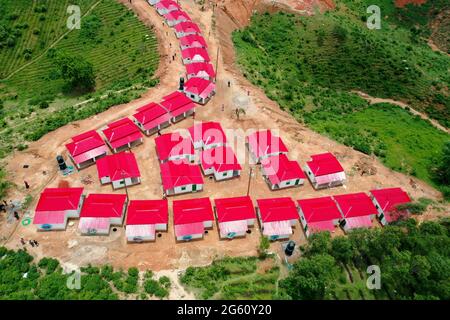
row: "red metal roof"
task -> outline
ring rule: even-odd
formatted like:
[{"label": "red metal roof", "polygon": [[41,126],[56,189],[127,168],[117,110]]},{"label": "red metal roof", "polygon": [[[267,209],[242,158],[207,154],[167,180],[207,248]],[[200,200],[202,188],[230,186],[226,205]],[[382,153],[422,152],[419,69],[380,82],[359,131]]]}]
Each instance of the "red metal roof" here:
[{"label": "red metal roof", "polygon": [[154,7],[157,9],[161,9],[176,10],[180,10],[181,8],[175,1],[169,0],[161,0],[161,1],[155,4]]},{"label": "red metal roof", "polygon": [[112,155],[106,156],[98,160],[96,164],[98,172],[99,180],[103,177],[110,177],[111,181],[115,181],[120,180],[127,178],[135,178],[140,177],[140,173],[135,156],[132,152],[122,152]]},{"label": "red metal roof", "polygon": [[316,222],[331,221],[337,219],[341,219],[342,217],[341,213],[340,213],[336,204],[330,196],[308,199],[297,200],[300,207],[303,212],[305,219],[307,223]]},{"label": "red metal roof", "polygon": [[123,213],[123,209],[126,201],[126,194],[89,194],[85,200],[80,214],[80,218],[86,217],[87,218],[115,218],[122,217]]},{"label": "red metal roof", "polygon": [[180,43],[182,46],[195,47],[201,47],[206,48],[207,46],[205,39],[200,35],[189,35],[179,38]]},{"label": "red metal roof", "polygon": [[180,20],[187,21],[191,21],[191,19],[187,13],[181,10],[175,10],[163,15],[166,20],[169,21],[176,21]]},{"label": "red metal roof", "polygon": [[397,211],[396,208],[399,205],[411,202],[411,200],[407,193],[400,188],[385,188],[383,189],[371,190],[370,192],[374,197],[380,205],[383,212]]},{"label": "red metal roof", "polygon": [[65,145],[71,155],[75,163],[79,164],[86,161],[94,158],[102,154],[107,153],[108,149],[100,135],[94,130],[92,130],[73,137],[71,142]]},{"label": "red metal roof", "polygon": [[187,22],[182,22],[174,26],[175,29],[178,33],[182,32],[187,33],[195,32],[199,34],[201,33],[201,32],[197,24],[191,21],[185,21]]},{"label": "red metal roof", "polygon": [[156,127],[170,120],[171,116],[165,108],[158,104],[153,102],[137,109],[135,114],[133,116],[138,122],[142,124],[145,130],[148,130]]},{"label": "red metal roof", "polygon": [[204,170],[206,170],[213,167],[216,172],[223,172],[233,170],[237,171],[242,169],[231,147],[220,146],[215,148],[207,149],[201,152],[200,157],[201,163]]},{"label": "red metal roof", "polygon": [[161,176],[164,190],[168,190],[177,187],[194,184],[203,184],[203,180],[200,168],[198,165],[189,164],[185,161],[177,161],[176,163],[172,161],[167,161],[167,162],[160,164]]},{"label": "red metal roof", "polygon": [[208,221],[213,221],[214,217],[210,200],[207,196],[203,198],[190,199],[182,200],[173,200],[173,213],[174,225],[190,224]]},{"label": "red metal roof", "polygon": [[204,99],[208,97],[215,89],[215,84],[205,79],[201,78],[193,77],[195,78],[190,78],[185,84],[184,88],[184,92],[196,95]]},{"label": "red metal roof", "polygon": [[281,155],[274,156],[264,159],[261,163],[264,170],[271,184],[279,184],[283,181],[298,179],[305,179],[305,175],[297,161],[293,161],[289,160],[285,154],[279,154]]},{"label": "red metal roof", "polygon": [[299,219],[298,211],[294,202],[290,197],[283,197],[279,198],[258,199],[257,203],[259,210],[261,219],[263,223],[268,222],[280,221],[289,220],[294,220]]},{"label": "red metal roof", "polygon": [[377,210],[374,205],[372,201],[368,195],[362,192],[358,193],[333,196],[345,218],[359,217],[364,216],[377,214]]},{"label": "red metal roof", "polygon": [[317,232],[328,231],[332,232],[334,231],[336,226],[334,225],[333,221],[330,220],[324,221],[308,223],[309,230],[312,232]]},{"label": "red metal roof", "polygon": [[221,143],[226,144],[226,136],[219,122],[201,122],[196,124],[188,129],[191,137],[192,141],[197,142],[202,141],[205,146],[216,143]]},{"label": "red metal roof", "polygon": [[155,139],[156,149],[159,160],[163,161],[173,156],[182,155],[195,155],[194,148],[189,138],[185,138],[181,136],[178,132],[173,132],[175,133],[170,133],[164,134],[156,138]]},{"label": "red metal roof", "polygon": [[340,163],[332,153],[324,153],[322,154],[312,155],[310,161],[307,161],[307,163],[312,172],[314,176],[319,176],[337,173],[339,172],[343,172],[344,170]]},{"label": "red metal roof", "polygon": [[228,198],[214,199],[215,203],[217,218],[219,223],[224,222],[244,220],[252,219],[256,218],[255,209],[252,202],[251,198],[248,196],[244,196],[240,197]]},{"label": "red metal roof", "polygon": [[127,212],[127,216],[126,225],[135,225],[158,224],[168,224],[168,201],[163,199],[161,200],[131,200]]},{"label": "red metal roof", "polygon": [[214,68],[211,63],[201,62],[196,62],[185,65],[186,69],[188,75],[203,76],[207,75],[210,79],[214,78],[215,74]]},{"label": "red metal roof", "polygon": [[50,224],[50,225],[57,224],[63,224],[66,220],[67,213],[64,211],[37,211],[34,216],[33,220],[33,224],[37,225],[41,225]]},{"label": "red metal roof", "polygon": [[107,129],[103,130],[103,133],[108,141],[112,148],[118,148],[140,139],[142,138],[142,134],[136,125],[128,118],[123,118],[123,119],[113,122],[109,124]]},{"label": "red metal roof", "polygon": [[[210,60],[207,50],[203,48],[188,48],[181,51],[182,57],[184,59],[189,59],[193,61],[202,62],[209,62]],[[201,57],[201,61],[196,58],[196,56]]]},{"label": "red metal roof", "polygon": [[288,150],[281,138],[277,136],[274,136],[270,130],[262,130],[253,133],[248,136],[247,135],[247,139],[250,149],[255,155],[258,158],[265,155],[275,153],[287,153]]},{"label": "red metal roof", "polygon": [[176,237],[180,237],[189,236],[197,234],[203,234],[204,230],[204,226],[203,222],[196,222],[198,223],[193,223],[185,224],[175,225],[175,233]]},{"label": "red metal roof", "polygon": [[183,94],[180,92],[176,91],[164,97],[163,96],[163,101],[159,103],[169,111],[172,117],[176,117],[182,114],[183,113],[195,108],[195,106],[193,102]]},{"label": "red metal roof", "polygon": [[43,211],[58,211],[75,210],[78,208],[84,188],[46,188],[41,194],[38,202],[35,209],[36,212]]}]

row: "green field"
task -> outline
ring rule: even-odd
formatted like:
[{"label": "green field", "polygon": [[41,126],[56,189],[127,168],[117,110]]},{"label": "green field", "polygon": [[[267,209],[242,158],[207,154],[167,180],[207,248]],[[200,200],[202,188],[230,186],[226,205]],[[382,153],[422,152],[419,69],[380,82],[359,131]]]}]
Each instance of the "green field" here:
[{"label": "green field", "polygon": [[[367,1],[340,1],[336,10],[308,17],[284,13],[254,15],[249,26],[232,34],[237,53],[237,58],[245,77],[265,90],[268,97],[278,102],[282,108],[288,110],[299,120],[317,131],[367,154],[375,154],[388,166],[396,170],[413,175],[431,184],[436,185],[432,170],[440,160],[445,142],[450,140],[450,136],[435,128],[429,123],[394,105],[384,104],[372,105],[350,91],[359,90],[376,97],[391,98],[407,102],[411,107],[427,114],[446,127],[450,127],[450,101],[448,92],[450,60],[446,55],[433,51],[427,46],[425,37],[429,35],[428,23],[431,15],[429,6],[401,11],[385,1],[378,1],[383,14],[382,30],[369,30],[364,23]],[[417,24],[412,29],[412,16],[417,17]],[[444,6],[445,2],[437,0],[435,7]]]}]

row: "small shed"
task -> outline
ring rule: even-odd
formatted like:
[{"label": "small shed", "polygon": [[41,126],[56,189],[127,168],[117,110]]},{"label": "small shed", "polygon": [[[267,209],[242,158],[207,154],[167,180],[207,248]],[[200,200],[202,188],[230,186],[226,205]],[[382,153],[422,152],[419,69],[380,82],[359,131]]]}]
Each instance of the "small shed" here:
[{"label": "small shed", "polygon": [[39,231],[60,230],[65,230],[67,225],[68,218],[78,218],[80,213],[84,198],[83,193],[83,188],[46,188],[41,194],[35,209],[33,223]]},{"label": "small shed", "polygon": [[159,231],[167,231],[168,223],[168,201],[164,199],[160,200],[131,200],[127,211],[126,226],[126,233],[127,241],[132,242],[154,241],[156,232]]},{"label": "small shed", "polygon": [[299,218],[298,212],[294,201],[289,197],[282,197],[278,198],[258,199],[257,202],[256,212],[260,223],[262,234],[272,240],[285,239],[289,238],[292,233],[292,227],[296,225]]},{"label": "small shed", "polygon": [[194,35],[189,35],[179,38],[180,46],[181,50],[183,50],[189,48],[207,48],[207,45],[205,39],[200,35],[196,34]]},{"label": "small shed", "polygon": [[264,159],[281,154],[287,154],[288,150],[281,138],[272,134],[271,130],[260,130],[262,131],[257,131],[251,134],[246,137],[246,144],[252,158],[256,163],[260,163]]},{"label": "small shed", "polygon": [[87,167],[93,164],[100,158],[106,155],[108,151],[108,148],[103,140],[99,134],[96,131],[92,130],[82,134],[72,137],[72,142],[65,145],[69,153],[70,158],[74,164],[78,169],[82,169]]},{"label": "small shed", "polygon": [[412,202],[408,194],[400,188],[386,188],[382,189],[370,190],[370,196],[376,208],[378,213],[378,217],[382,225],[387,225],[387,224],[407,216],[409,215],[409,211],[399,209],[398,206],[406,204]]},{"label": "small shed", "polygon": [[254,206],[250,197],[248,196],[244,196],[240,197],[215,199],[215,213],[219,228],[219,234],[221,239],[231,239],[237,237],[244,237],[248,229],[254,226],[256,215]]},{"label": "small shed", "polygon": [[210,200],[207,196],[206,198],[201,198],[181,200],[177,200],[173,201],[173,215],[175,235],[178,241],[186,241],[203,238],[205,232],[205,228],[212,228],[213,226],[214,217]]},{"label": "small shed", "polygon": [[184,85],[183,91],[187,97],[196,102],[200,104],[206,104],[215,94],[216,87],[214,83],[209,81],[202,78],[190,78]]},{"label": "small shed", "polygon": [[167,133],[155,138],[156,151],[158,158],[161,163],[168,161],[174,161],[184,159],[192,163],[195,159],[195,153],[194,148],[191,142],[190,138],[184,137],[178,132],[174,132],[172,133]]},{"label": "small shed", "polygon": [[210,62],[210,58],[208,53],[206,49],[202,48],[189,48],[181,51],[182,59],[184,64],[186,65],[192,63],[200,63],[198,62],[204,63],[208,63]]},{"label": "small shed", "polygon": [[158,104],[152,102],[137,109],[137,113],[133,114],[133,120],[136,125],[148,136],[158,132],[160,130],[169,126],[170,126],[170,120],[172,116],[164,107]]},{"label": "small shed", "polygon": [[106,142],[115,154],[116,153],[129,149],[143,143],[143,138],[142,134],[137,126],[128,118],[124,118],[122,119],[108,124],[107,128],[102,131],[106,139]]},{"label": "small shed", "polygon": [[328,188],[343,185],[346,180],[346,175],[343,168],[340,163],[333,154],[328,152],[328,153],[319,154],[311,156],[311,160],[307,162],[305,167],[305,171],[314,188],[317,189]]},{"label": "small shed", "polygon": [[289,160],[286,154],[280,154],[278,155],[269,157],[262,160],[261,163],[262,172],[265,179],[271,190],[278,190],[284,188],[293,187],[297,187],[303,184],[306,177],[300,166],[298,162]]},{"label": "small shed", "polygon": [[334,200],[329,195],[324,197],[298,200],[300,219],[306,236],[309,237],[311,233],[326,231],[334,232],[337,225],[342,218],[342,216]]},{"label": "small shed", "polygon": [[110,155],[98,160],[97,163],[98,176],[102,184],[112,184],[113,189],[117,189],[138,184],[141,182],[141,176],[135,156],[132,152],[127,152],[125,151],[117,154]]},{"label": "small shed", "polygon": [[201,32],[197,24],[191,21],[187,21],[185,22],[181,22],[174,26],[175,31],[177,38],[180,38],[189,35],[196,35],[196,34],[200,35],[202,33]]},{"label": "small shed", "polygon": [[163,15],[168,25],[171,27],[175,26],[180,23],[184,22],[191,21],[191,19],[187,13],[181,10],[175,10]]},{"label": "small shed", "polygon": [[110,231],[110,226],[115,225],[120,227],[123,223],[123,219],[125,214],[127,201],[125,194],[89,194],[85,200],[80,215],[80,219],[78,228],[82,235],[108,235]]},{"label": "small shed", "polygon": [[191,115],[195,112],[195,104],[188,98],[182,93],[178,91],[176,91],[164,97],[160,104],[162,106],[170,113],[170,118],[173,123],[175,123]]},{"label": "small shed", "polygon": [[214,66],[210,63],[198,62],[194,62],[196,63],[191,63],[186,65],[186,76],[188,80],[192,78],[201,78],[210,81],[214,81],[215,75]]},{"label": "small shed", "polygon": [[160,164],[161,175],[164,194],[169,196],[178,194],[202,191],[204,182],[202,176],[200,167],[197,165],[191,164],[186,161],[179,160],[177,161],[167,161]]},{"label": "small shed", "polygon": [[216,181],[219,181],[229,179],[240,176],[240,173],[242,169],[231,147],[225,146],[218,146],[220,147],[205,149],[207,150],[202,151],[200,155],[201,167],[205,175],[209,175],[213,174]]},{"label": "small shed", "polygon": [[338,208],[341,213],[342,217],[340,224],[344,231],[347,232],[353,229],[360,228],[371,228],[372,226],[373,220],[377,214],[377,210],[370,198],[366,193],[361,192],[357,193],[348,194],[333,196],[333,197],[337,204]]},{"label": "small shed", "polygon": [[194,125],[188,129],[191,139],[195,149],[209,149],[227,145],[227,141],[225,133],[220,123],[211,121],[207,122],[199,122]]}]

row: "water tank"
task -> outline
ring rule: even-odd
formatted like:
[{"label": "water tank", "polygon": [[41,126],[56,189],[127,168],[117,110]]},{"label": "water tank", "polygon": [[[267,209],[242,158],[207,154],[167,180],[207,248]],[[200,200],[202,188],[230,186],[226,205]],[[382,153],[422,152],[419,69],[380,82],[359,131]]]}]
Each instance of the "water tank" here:
[{"label": "water tank", "polygon": [[289,241],[285,249],[285,253],[287,256],[291,256],[293,254],[295,247],[295,242],[293,241]]},{"label": "water tank", "polygon": [[66,165],[65,161],[61,155],[59,155],[56,157],[58,164],[58,165],[61,171],[63,171],[67,169],[67,165]]},{"label": "water tank", "polygon": [[179,90],[183,91],[184,89],[184,79],[185,78],[181,77],[179,83]]}]

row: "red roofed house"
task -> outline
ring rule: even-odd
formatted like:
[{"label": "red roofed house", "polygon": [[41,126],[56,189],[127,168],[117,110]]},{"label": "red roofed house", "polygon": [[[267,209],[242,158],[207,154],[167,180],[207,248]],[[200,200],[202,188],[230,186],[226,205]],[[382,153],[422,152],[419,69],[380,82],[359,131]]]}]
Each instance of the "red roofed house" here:
[{"label": "red roofed house", "polygon": [[383,189],[371,190],[370,193],[371,198],[378,212],[378,217],[383,226],[400,218],[409,214],[409,210],[399,210],[397,206],[405,204],[411,202],[411,200],[407,193],[400,188],[387,188]]},{"label": "red roofed house", "polygon": [[175,234],[177,241],[188,241],[194,239],[202,239],[206,228],[212,228],[213,226],[214,217],[210,200],[211,199],[207,198],[200,198],[183,200],[173,201],[173,215]]},{"label": "red roofed house", "polygon": [[231,239],[235,237],[243,237],[249,228],[254,226],[256,216],[254,207],[251,198],[247,195],[242,197],[215,199],[215,214],[218,222],[220,238],[225,239],[223,238]]},{"label": "red roofed house", "polygon": [[175,162],[171,161],[167,161],[167,162],[160,164],[161,175],[163,187],[164,195],[172,195],[193,192],[201,191],[203,188],[203,180],[202,176],[201,171],[198,165],[192,165],[185,161],[181,162],[179,161]]},{"label": "red roofed house", "polygon": [[181,22],[174,26],[175,31],[177,38],[180,38],[189,35],[201,34],[201,32],[197,24],[191,21],[186,21],[188,22]]},{"label": "red roofed house", "polygon": [[263,131],[258,131],[251,134],[246,137],[246,143],[252,158],[256,163],[260,163],[264,159],[281,154],[287,154],[288,150],[281,138],[277,136],[274,136],[270,130],[261,130]]},{"label": "red roofed house", "polygon": [[78,169],[82,169],[91,165],[95,163],[97,159],[98,159],[106,155],[108,151],[107,147],[100,135],[96,131],[92,130],[73,137],[71,142],[65,146],[69,152],[69,156],[74,164]]},{"label": "red roofed house", "polygon": [[164,15],[176,10],[180,10],[181,8],[175,1],[169,0],[162,0],[160,1],[154,5],[155,8],[160,15]]},{"label": "red roofed house", "polygon": [[79,216],[81,207],[84,199],[83,192],[83,188],[46,188],[41,194],[35,210],[33,224],[40,230],[65,230],[67,225],[67,220],[70,218],[78,218]]},{"label": "red roofed house", "polygon": [[215,73],[214,68],[211,63],[197,62],[193,63],[191,63],[186,65],[186,76],[188,80],[191,78],[200,78],[211,81],[214,81]]},{"label": "red roofed house", "polygon": [[285,153],[280,155],[272,156],[262,160],[261,163],[262,172],[265,179],[271,190],[276,190],[289,187],[298,186],[302,185],[304,183],[305,175],[297,161],[293,161],[289,160]]},{"label": "red roofed house", "polygon": [[339,162],[333,154],[329,153],[320,154],[311,156],[312,160],[308,161],[305,167],[305,172],[307,173],[308,177],[315,189],[318,189],[338,186],[344,184],[346,180],[346,176],[343,168]]},{"label": "red roofed house", "polygon": [[107,143],[114,153],[120,152],[126,150],[143,143],[143,137],[137,126],[129,118],[125,118],[109,124],[103,131]]},{"label": "red roofed house", "polygon": [[192,163],[195,159],[195,151],[190,139],[182,136],[177,132],[172,133],[167,133],[155,138],[156,152],[161,163],[168,161],[172,161],[184,159]]},{"label": "red roofed house", "polygon": [[158,104],[152,102],[152,103],[146,105],[137,109],[135,114],[133,116],[135,124],[147,135],[151,135],[166,127],[170,126],[170,122],[171,116],[169,112],[165,108]]},{"label": "red roofed house", "polygon": [[181,51],[182,59],[184,64],[186,65],[192,63],[196,63],[200,62],[205,63],[210,62],[210,59],[207,50],[203,48],[189,48]]},{"label": "red roofed house", "polygon": [[337,204],[338,208],[341,213],[343,218],[340,223],[341,227],[347,232],[353,229],[358,228],[368,228],[372,227],[373,220],[377,214],[377,210],[374,205],[370,198],[367,194],[361,192],[359,193],[348,194],[333,196],[333,197]]},{"label": "red roofed house", "polygon": [[303,226],[304,231],[307,237],[312,233],[326,231],[334,232],[335,228],[339,223],[342,216],[336,204],[331,197],[327,196],[318,198],[298,200],[299,208],[300,220]]},{"label": "red roofed house", "polygon": [[195,34],[197,35],[190,35],[179,38],[181,50],[183,50],[189,48],[207,48],[207,46],[206,42],[203,37],[204,36],[199,35]]},{"label": "red roofed house", "polygon": [[137,184],[141,182],[140,173],[135,156],[132,152],[123,152],[111,155],[110,155],[98,160],[97,165],[98,175],[102,185],[112,183],[113,189],[116,189]]},{"label": "red roofed house", "polygon": [[183,94],[180,92],[176,91],[164,97],[163,96],[163,101],[159,103],[165,108],[165,109],[169,111],[171,118],[171,122],[175,123],[185,118],[190,115],[192,115],[195,111],[195,106],[193,102]]},{"label": "red roofed house", "polygon": [[209,121],[211,122],[200,122],[196,124],[188,129],[195,149],[199,149],[203,148],[204,150],[221,146],[227,145],[227,141],[226,136],[220,124],[221,123]]},{"label": "red roofed house", "polygon": [[80,215],[80,221],[78,227],[82,235],[109,235],[110,225],[122,225],[127,203],[126,195],[122,194],[89,194],[84,203]]},{"label": "red roofed house", "polygon": [[286,239],[292,234],[292,227],[296,224],[299,217],[295,203],[291,198],[287,197],[280,198],[258,199],[257,202],[257,206],[256,210],[262,231],[262,234],[271,240]]},{"label": "red roofed house", "polygon": [[155,240],[155,235],[156,231],[167,231],[168,221],[168,201],[164,199],[162,200],[131,200],[127,211],[126,228],[126,237],[129,242],[134,242],[151,241]]},{"label": "red roofed house", "polygon": [[236,177],[240,175],[242,168],[238,162],[236,157],[231,147],[225,146],[219,146],[219,147],[207,149],[201,152],[200,157],[201,163],[201,167],[205,175],[209,175],[213,174],[216,181],[219,181]]},{"label": "red roofed house", "polygon": [[215,93],[215,88],[216,88],[214,83],[204,79],[200,78],[190,78],[184,85],[183,92],[191,99],[196,102],[200,104],[206,104],[212,97]]},{"label": "red roofed house", "polygon": [[191,19],[187,13],[181,10],[175,10],[163,15],[167,23],[170,27],[172,27],[182,22],[192,21],[191,20]]}]

